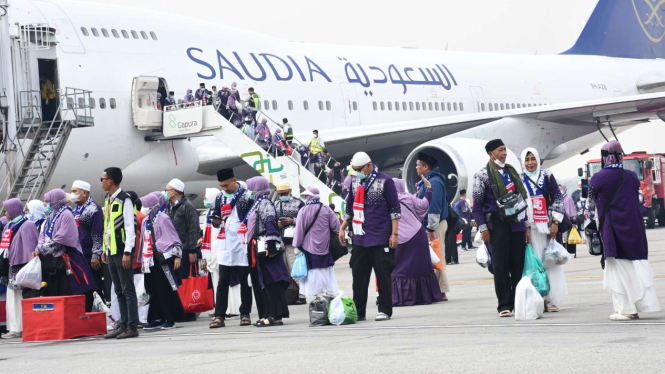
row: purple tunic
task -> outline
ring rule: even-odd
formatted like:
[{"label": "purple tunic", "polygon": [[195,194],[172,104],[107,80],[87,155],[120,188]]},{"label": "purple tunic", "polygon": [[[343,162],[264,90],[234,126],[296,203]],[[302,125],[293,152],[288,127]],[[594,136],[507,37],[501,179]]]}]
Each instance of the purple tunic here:
[{"label": "purple tunic", "polygon": [[[642,216],[640,212],[639,191],[640,184],[637,175],[632,171],[626,169],[624,179],[605,217],[600,231],[606,257],[613,257],[618,259],[635,260],[648,260],[648,244]],[[597,217],[598,221],[621,175],[622,169],[604,169],[594,174],[589,183],[589,197],[588,206],[590,211],[597,209]]]},{"label": "purple tunic", "polygon": [[[353,235],[353,244],[364,247],[381,246],[388,246],[390,237],[392,233],[392,220],[399,220],[401,216],[401,208],[394,182],[386,173],[379,172],[374,181],[365,193],[363,230],[366,235]],[[353,178],[351,188],[347,198],[346,211],[344,219],[349,222],[350,227],[353,216],[353,204],[356,192],[360,183],[358,178]]]},{"label": "purple tunic", "polygon": [[466,199],[460,199],[459,202],[459,212],[460,217],[464,218],[467,222],[471,222],[471,210],[467,203]]},{"label": "purple tunic", "polygon": [[[329,254],[330,240],[330,230],[339,233],[340,223],[333,210],[327,206],[320,204],[309,204],[301,208],[298,214],[296,222],[296,228],[293,240],[293,246],[298,247],[311,254],[321,256]],[[312,226],[312,223],[317,211],[320,211],[316,220]],[[304,231],[311,225],[310,231],[304,237]]]},{"label": "purple tunic", "polygon": [[423,200],[406,192],[405,182],[401,179],[393,178],[398,193],[398,197],[403,209],[398,229],[399,244],[406,243],[414,237],[423,226],[422,221],[428,212],[433,191],[429,187],[425,191]]},{"label": "purple tunic", "polygon": [[[485,218],[485,214],[488,213],[498,214],[498,208],[496,202],[496,198],[491,188],[488,173],[487,166],[486,166],[474,175],[473,194],[473,206],[472,215],[481,232],[487,230],[487,223]],[[517,232],[526,231],[526,218],[522,221],[512,225],[512,232]],[[514,183],[521,183],[521,181],[511,181]]]},{"label": "purple tunic", "polygon": [[79,240],[81,247],[86,259],[100,259],[103,250],[104,220],[103,212],[101,207],[89,197],[87,204],[81,211],[81,207],[75,206],[75,218],[78,222],[78,230]]},{"label": "purple tunic", "polygon": [[[34,223],[28,220],[22,223],[20,227],[12,232],[12,239],[8,249],[8,258],[10,265],[14,266],[26,264],[32,259],[32,252],[36,249],[38,242],[38,232]],[[3,202],[3,205],[8,214],[14,219],[23,215],[23,207],[21,201],[17,197]],[[4,228],[3,232],[13,226],[8,224]]]}]

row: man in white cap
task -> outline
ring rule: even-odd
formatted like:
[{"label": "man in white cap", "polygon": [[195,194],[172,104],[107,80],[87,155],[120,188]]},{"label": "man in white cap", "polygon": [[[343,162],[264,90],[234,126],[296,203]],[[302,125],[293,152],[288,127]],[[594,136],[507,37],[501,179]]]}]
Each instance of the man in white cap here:
[{"label": "man in white cap", "polygon": [[[277,196],[277,200],[275,204],[278,220],[278,225],[282,234],[282,238],[286,248],[284,257],[289,274],[290,274],[296,258],[295,248],[292,244],[296,226],[295,222],[299,211],[306,204],[300,199],[292,196],[292,190],[289,181],[281,181],[276,184]],[[299,294],[298,300],[294,303],[296,305],[306,304],[306,300],[304,294]],[[299,285],[300,285],[300,280],[294,280]]]},{"label": "man in white cap", "polygon": [[[90,262],[94,278],[98,287],[97,292],[105,301],[110,301],[111,297],[104,292],[104,286],[103,277],[105,264],[102,264],[101,259],[103,248],[104,224],[104,218],[102,208],[90,196],[91,185],[85,181],[77,180],[72,183],[69,199],[74,205],[74,215],[78,228],[78,237],[85,259]],[[86,294],[86,310],[91,310],[93,302],[92,292]]]},{"label": "man in white cap", "polygon": [[368,291],[372,269],[377,277],[379,293],[379,313],[374,320],[381,321],[390,319],[392,312],[392,284],[391,273],[395,266],[394,251],[398,244],[398,224],[401,217],[400,203],[394,181],[387,175],[380,172],[377,166],[372,163],[370,158],[364,151],[354,154],[351,165],[355,173],[347,199],[345,218],[339,232],[339,240],[342,245],[346,245],[344,231],[351,224],[349,234],[353,239],[353,249],[350,261],[353,278],[353,297],[357,308],[359,320],[365,320]]},{"label": "man in white cap", "polygon": [[[198,276],[198,260],[200,252],[199,247],[201,245],[202,237],[199,222],[199,216],[196,209],[186,196],[184,196],[185,185],[180,179],[172,179],[167,185],[163,193],[167,203],[168,214],[172,221],[182,244],[183,254],[179,270],[180,274],[183,279],[191,277]],[[188,313],[185,320],[195,320],[194,313]]]}]

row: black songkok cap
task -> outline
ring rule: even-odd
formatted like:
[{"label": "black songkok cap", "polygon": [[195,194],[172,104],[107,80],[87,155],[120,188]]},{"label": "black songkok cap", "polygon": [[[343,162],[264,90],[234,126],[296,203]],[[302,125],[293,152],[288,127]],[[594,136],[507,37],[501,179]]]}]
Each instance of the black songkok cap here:
[{"label": "black songkok cap", "polygon": [[169,94],[174,94],[174,91],[169,91]]},{"label": "black songkok cap", "polygon": [[217,176],[219,182],[224,181],[234,178],[234,173],[232,168],[228,168],[226,169],[222,169],[217,172]]},{"label": "black songkok cap", "polygon": [[462,195],[466,194],[466,189],[463,189],[459,191],[460,195]]},{"label": "black songkok cap", "polygon": [[200,86],[205,86],[205,83],[200,83]]},{"label": "black songkok cap", "polygon": [[421,152],[419,152],[417,156],[417,160],[428,164],[430,168],[435,168],[438,162],[435,158],[425,153]]},{"label": "black songkok cap", "polygon": [[495,139],[490,141],[486,144],[485,149],[487,153],[491,152],[500,147],[505,145],[501,139]]}]

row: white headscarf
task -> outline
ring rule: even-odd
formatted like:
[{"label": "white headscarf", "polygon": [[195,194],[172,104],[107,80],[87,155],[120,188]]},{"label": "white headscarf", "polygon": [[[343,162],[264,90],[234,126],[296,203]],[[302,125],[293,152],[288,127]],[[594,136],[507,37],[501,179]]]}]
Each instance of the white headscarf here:
[{"label": "white headscarf", "polygon": [[220,193],[220,190],[216,188],[206,188],[205,191],[205,199],[209,202],[214,203],[217,195]]},{"label": "white headscarf", "polygon": [[[521,162],[524,173],[532,179],[534,180],[540,175],[541,167],[540,157],[538,151],[534,148],[530,147],[524,149],[521,155]],[[527,158],[528,153],[532,153],[536,159],[537,163],[537,169],[532,173],[528,172],[526,168],[525,162],[526,156]]]},{"label": "white headscarf", "polygon": [[30,213],[26,215],[30,221],[35,222],[46,217],[44,211],[44,205],[43,201],[37,200],[30,200],[26,205]]},{"label": "white headscarf", "polygon": [[[521,155],[521,162],[523,171],[526,176],[533,181],[541,185],[543,181],[541,179],[545,177],[541,169],[541,164],[539,154],[535,148],[530,147],[525,149],[524,149]],[[533,154],[536,159],[537,167],[533,174],[527,171],[525,159],[529,153]],[[547,222],[537,222],[535,224],[537,231],[547,235],[550,231]],[[531,223],[534,223],[533,205],[532,198],[527,199],[528,207],[527,211],[528,213],[528,218]],[[534,184],[527,180],[524,184],[529,183],[532,192],[536,193],[537,189]],[[553,188],[558,188],[558,186],[554,186]]]}]

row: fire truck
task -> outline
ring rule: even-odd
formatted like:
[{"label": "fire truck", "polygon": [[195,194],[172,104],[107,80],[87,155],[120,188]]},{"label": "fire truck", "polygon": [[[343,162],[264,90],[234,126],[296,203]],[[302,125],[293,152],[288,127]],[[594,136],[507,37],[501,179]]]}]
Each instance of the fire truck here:
[{"label": "fire truck", "polygon": [[[659,226],[665,226],[665,187],[662,182],[661,170],[665,164],[665,154],[649,154],[642,151],[625,154],[623,161],[625,169],[633,171],[636,173],[640,182],[640,188],[644,197],[644,206],[643,215],[645,219],[647,228],[654,228],[657,219]],[[595,173],[601,170],[601,159],[589,160],[585,169],[578,169],[578,173],[582,178],[586,173],[586,180],[590,180]]]}]

